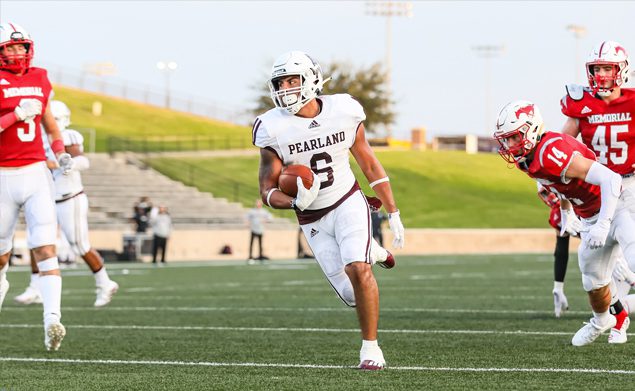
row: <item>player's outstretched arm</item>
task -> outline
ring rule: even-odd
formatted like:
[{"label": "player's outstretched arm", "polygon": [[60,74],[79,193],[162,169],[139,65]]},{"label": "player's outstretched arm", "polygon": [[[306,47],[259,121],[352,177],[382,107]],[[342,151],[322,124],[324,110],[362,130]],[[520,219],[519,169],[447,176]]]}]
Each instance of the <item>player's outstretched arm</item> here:
[{"label": "player's outstretched arm", "polygon": [[393,247],[398,248],[403,248],[404,244],[404,228],[400,218],[400,214],[395,202],[388,176],[380,162],[376,157],[365,136],[365,129],[363,123],[360,123],[357,132],[355,141],[351,149],[351,153],[367,179],[388,213],[389,226],[394,236]]}]

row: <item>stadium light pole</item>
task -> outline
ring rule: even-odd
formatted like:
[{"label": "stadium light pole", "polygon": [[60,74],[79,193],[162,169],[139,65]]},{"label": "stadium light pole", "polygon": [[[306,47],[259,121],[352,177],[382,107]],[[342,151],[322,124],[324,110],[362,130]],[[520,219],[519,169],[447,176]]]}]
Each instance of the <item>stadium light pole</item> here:
[{"label": "stadium light pole", "polygon": [[579,65],[578,67],[579,61],[579,42],[581,38],[585,36],[587,29],[583,26],[574,24],[566,25],[566,30],[573,33],[575,40],[575,83],[579,82]]},{"label": "stadium light pole", "polygon": [[[392,100],[392,79],[391,75],[392,71],[392,17],[395,16],[407,17],[409,18],[413,16],[413,4],[409,1],[366,1],[366,15],[377,16],[381,16],[386,18],[386,51],[385,55],[386,83],[388,95]],[[392,125],[388,123],[386,130],[387,136],[388,138],[392,137]]]},{"label": "stadium light pole", "polygon": [[471,47],[477,56],[484,59],[485,102],[485,114],[484,118],[485,124],[485,134],[488,134],[488,130],[493,129],[493,122],[490,122],[491,108],[490,109],[491,101],[491,59],[498,57],[506,51],[505,45],[495,45],[487,44],[485,45],[478,45]]},{"label": "stadium light pole", "polygon": [[165,73],[166,77],[165,78],[166,82],[165,101],[165,107],[170,109],[170,77],[172,72],[177,69],[177,63],[173,61],[159,61],[156,65],[157,69]]}]

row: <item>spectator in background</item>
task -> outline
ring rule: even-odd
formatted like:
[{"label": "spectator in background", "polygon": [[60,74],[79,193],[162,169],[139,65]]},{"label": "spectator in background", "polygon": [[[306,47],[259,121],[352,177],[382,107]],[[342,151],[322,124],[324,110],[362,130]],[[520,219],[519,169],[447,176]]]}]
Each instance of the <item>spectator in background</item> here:
[{"label": "spectator in background", "polygon": [[262,248],[262,238],[264,230],[264,222],[272,220],[272,216],[269,212],[262,208],[262,202],[259,198],[255,203],[255,207],[251,209],[247,214],[247,218],[250,228],[251,234],[248,260],[250,263],[254,261],[253,255],[253,244],[255,239],[258,239],[259,249],[259,256],[258,258],[261,262],[268,258],[263,255]]},{"label": "spectator in background", "polygon": [[381,247],[384,247],[383,241],[382,224],[383,222],[388,220],[388,217],[386,213],[377,209],[372,209],[371,214],[372,234],[374,239],[378,242]]},{"label": "spectator in background", "polygon": [[135,232],[140,233],[145,233],[147,229],[150,222],[150,213],[152,210],[152,204],[148,196],[143,196],[134,206],[134,213],[133,220],[135,224]]},{"label": "spectator in background", "polygon": [[172,222],[167,207],[161,205],[156,211],[156,213],[152,213],[152,217],[150,220],[151,227],[153,232],[152,262],[156,264],[156,261],[158,250],[161,249],[161,263],[165,263],[165,257],[167,242],[172,230]]}]

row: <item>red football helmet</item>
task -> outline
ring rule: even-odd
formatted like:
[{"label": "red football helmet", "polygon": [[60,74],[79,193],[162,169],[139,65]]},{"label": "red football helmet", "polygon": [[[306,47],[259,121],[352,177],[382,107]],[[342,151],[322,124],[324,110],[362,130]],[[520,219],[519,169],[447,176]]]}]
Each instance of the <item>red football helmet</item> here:
[{"label": "red football helmet", "polygon": [[[588,58],[586,65],[586,69],[590,87],[601,96],[609,96],[614,88],[618,87],[627,82],[630,71],[629,61],[629,57],[625,49],[619,43],[612,41],[604,41],[594,47]],[[603,76],[593,74],[595,65],[611,65],[613,68],[613,75]],[[601,86],[608,81],[612,81],[614,86],[607,88]]]},{"label": "red football helmet", "polygon": [[[0,26],[0,69],[10,71],[16,73],[20,73],[29,68],[34,52],[34,46],[30,36],[27,31],[17,24],[11,23],[2,23]],[[22,44],[26,50],[23,54],[7,54],[6,52],[8,47],[18,44]]]},{"label": "red football helmet", "polygon": [[493,136],[500,143],[499,153],[503,159],[510,163],[519,163],[524,161],[526,156],[535,148],[544,132],[543,125],[543,121],[538,107],[529,101],[519,100],[507,104],[500,112],[497,120],[496,131]]}]

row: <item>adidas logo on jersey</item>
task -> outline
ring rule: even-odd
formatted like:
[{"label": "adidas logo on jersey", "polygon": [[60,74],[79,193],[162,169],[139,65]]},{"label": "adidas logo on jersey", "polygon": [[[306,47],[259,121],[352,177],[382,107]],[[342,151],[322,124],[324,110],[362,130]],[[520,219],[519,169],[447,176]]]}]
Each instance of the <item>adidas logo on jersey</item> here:
[{"label": "adidas logo on jersey", "polygon": [[309,126],[309,129],[315,128],[320,126],[320,124],[316,122],[318,121],[313,120]]},{"label": "adidas logo on jersey", "polygon": [[0,85],[10,85],[10,83],[5,79],[1,79],[0,81]]},{"label": "adidas logo on jersey", "polygon": [[591,112],[592,110],[586,106],[583,106],[585,107],[581,110],[581,114],[585,114]]},{"label": "adidas logo on jersey", "polygon": [[312,238],[319,233],[319,231],[313,228],[312,228],[310,232],[310,237]]}]

